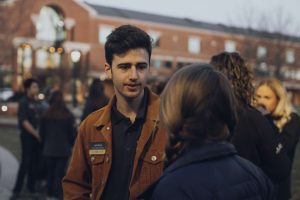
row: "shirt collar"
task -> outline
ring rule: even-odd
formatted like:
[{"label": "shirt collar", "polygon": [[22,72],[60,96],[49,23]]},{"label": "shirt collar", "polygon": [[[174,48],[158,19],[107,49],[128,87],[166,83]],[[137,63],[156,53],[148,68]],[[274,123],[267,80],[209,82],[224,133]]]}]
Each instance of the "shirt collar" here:
[{"label": "shirt collar", "polygon": [[[135,121],[138,120],[144,120],[146,117],[148,101],[149,91],[145,89],[144,90],[144,95],[143,97],[137,113]],[[112,123],[115,124],[119,123],[122,120],[128,118],[121,113],[117,110],[117,108],[116,104],[117,100],[115,96],[112,101],[112,108],[111,113],[112,119]]]}]

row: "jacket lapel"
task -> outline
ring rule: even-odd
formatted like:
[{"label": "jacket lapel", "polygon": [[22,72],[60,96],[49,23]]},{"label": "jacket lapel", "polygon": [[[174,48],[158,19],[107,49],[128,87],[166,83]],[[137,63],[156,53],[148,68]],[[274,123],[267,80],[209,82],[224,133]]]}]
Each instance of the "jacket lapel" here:
[{"label": "jacket lapel", "polygon": [[106,106],[102,108],[103,110],[103,112],[99,118],[94,124],[95,128],[101,130],[102,134],[107,142],[110,144],[112,143],[112,135],[111,118],[111,111],[113,99],[112,97]]},{"label": "jacket lapel", "polygon": [[147,150],[145,147],[149,141],[149,145],[151,145],[151,141],[149,139],[151,140],[151,138],[154,137],[157,130],[159,121],[158,122],[158,117],[159,101],[159,97],[153,93],[151,92],[150,92],[148,104],[147,113],[146,119],[142,129],[140,137],[137,143],[137,145],[134,163],[133,170],[133,174],[132,179],[135,175],[135,174],[137,167],[139,161],[144,151]]}]

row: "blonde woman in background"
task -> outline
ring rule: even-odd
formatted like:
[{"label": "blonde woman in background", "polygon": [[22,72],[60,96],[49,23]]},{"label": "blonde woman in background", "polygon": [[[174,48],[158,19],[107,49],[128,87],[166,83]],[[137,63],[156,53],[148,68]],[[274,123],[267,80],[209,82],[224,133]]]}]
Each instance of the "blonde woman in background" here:
[{"label": "blonde woman in background", "polygon": [[[256,88],[256,102],[257,106],[264,107],[267,113],[266,116],[268,118],[277,134],[279,140],[287,152],[287,153],[292,165],[294,159],[295,151],[299,139],[300,131],[300,119],[297,113],[293,108],[291,103],[288,97],[286,90],[279,80],[274,78],[270,78],[260,82]],[[278,188],[279,194],[279,200],[285,200],[291,198],[291,172],[288,178],[280,183]]]}]

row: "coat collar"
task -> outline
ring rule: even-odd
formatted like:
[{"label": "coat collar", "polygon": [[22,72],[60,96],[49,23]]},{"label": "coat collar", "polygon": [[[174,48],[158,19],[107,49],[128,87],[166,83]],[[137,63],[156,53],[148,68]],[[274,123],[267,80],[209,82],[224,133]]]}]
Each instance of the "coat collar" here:
[{"label": "coat collar", "polygon": [[237,153],[236,150],[233,145],[229,143],[224,141],[225,142],[221,142],[211,143],[196,149],[191,150],[181,156],[172,164],[165,171],[165,173],[171,172],[176,170],[177,169],[196,162],[200,162],[206,160],[214,159],[219,157],[223,157],[233,155]]},{"label": "coat collar", "polygon": [[[149,93],[148,107],[147,110],[146,120],[152,120],[150,121],[158,122],[158,115],[157,115],[159,107],[160,99],[159,101],[159,96],[158,96],[152,92],[147,88],[145,88]],[[110,99],[110,100],[106,106],[101,109],[103,109],[103,113],[99,118],[94,124],[94,126],[99,127],[104,126],[110,122],[111,122],[111,111],[113,103],[113,98],[115,98],[115,95],[114,97]]]}]

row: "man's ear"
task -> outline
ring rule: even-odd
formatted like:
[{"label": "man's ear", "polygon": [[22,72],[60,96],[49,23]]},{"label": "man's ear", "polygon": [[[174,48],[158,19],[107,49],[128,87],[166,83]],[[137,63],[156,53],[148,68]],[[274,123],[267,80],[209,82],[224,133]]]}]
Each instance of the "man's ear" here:
[{"label": "man's ear", "polygon": [[112,77],[112,73],[111,66],[107,63],[105,63],[104,68],[105,71],[107,76],[111,79]]}]

